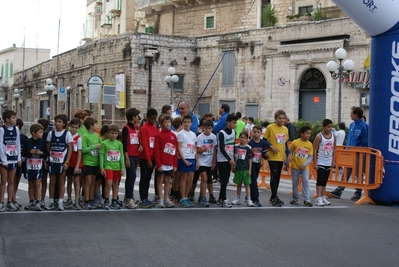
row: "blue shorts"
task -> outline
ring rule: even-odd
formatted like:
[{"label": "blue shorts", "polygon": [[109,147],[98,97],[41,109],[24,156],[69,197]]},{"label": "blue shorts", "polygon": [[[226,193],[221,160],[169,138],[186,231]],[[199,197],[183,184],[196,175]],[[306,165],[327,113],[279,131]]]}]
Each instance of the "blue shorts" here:
[{"label": "blue shorts", "polygon": [[5,167],[2,163],[0,166],[8,170],[12,170],[16,168],[17,168],[18,164],[16,163],[10,163],[6,166]]},{"label": "blue shorts", "polygon": [[194,173],[196,169],[196,160],[194,159],[186,159],[186,161],[188,161],[192,163],[190,166],[188,166],[184,163],[182,159],[178,159],[178,168],[179,172],[184,173],[192,172]]},{"label": "blue shorts", "polygon": [[55,164],[50,163],[48,167],[49,169],[49,171],[48,171],[50,175],[55,175],[62,174],[64,172],[63,168],[63,164]]},{"label": "blue shorts", "polygon": [[43,168],[40,170],[30,170],[26,172],[25,173],[25,178],[29,181],[34,181],[42,178],[43,174]]}]

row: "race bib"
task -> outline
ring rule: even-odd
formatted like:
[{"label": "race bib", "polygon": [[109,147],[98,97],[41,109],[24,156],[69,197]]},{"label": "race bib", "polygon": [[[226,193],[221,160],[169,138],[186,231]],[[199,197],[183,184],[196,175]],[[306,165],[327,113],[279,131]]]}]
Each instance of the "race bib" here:
[{"label": "race bib", "polygon": [[16,156],[18,155],[17,150],[17,146],[15,145],[8,145],[10,144],[6,145],[6,154],[9,156]]},{"label": "race bib", "polygon": [[187,154],[195,154],[195,144],[187,144],[186,151]]},{"label": "race bib", "polygon": [[154,148],[155,141],[155,137],[149,137],[149,146],[150,148]]},{"label": "race bib", "polygon": [[42,164],[43,160],[41,159],[36,159],[28,158],[27,163],[27,169],[30,170],[41,170],[42,168]]},{"label": "race bib", "polygon": [[73,147],[73,151],[76,152],[78,151],[77,140],[73,140],[72,143]]},{"label": "race bib", "polygon": [[226,145],[225,148],[226,153],[227,153],[230,158],[233,158],[234,154],[234,145]]},{"label": "race bib", "polygon": [[245,160],[246,156],[246,150],[244,149],[237,148],[236,150],[237,154],[237,158],[240,160]]},{"label": "race bib", "polygon": [[303,159],[307,159],[309,155],[309,153],[308,149],[304,148],[302,148],[298,147],[296,151],[296,157]]},{"label": "race bib", "polygon": [[328,156],[332,155],[334,147],[332,143],[326,143],[326,145],[324,147],[324,151],[325,155],[329,155]]},{"label": "race bib", "polygon": [[261,161],[261,159],[262,153],[258,151],[257,151],[252,155],[254,155],[252,161],[255,163],[260,163]]},{"label": "race bib", "polygon": [[201,147],[204,149],[206,149],[204,153],[203,151],[203,154],[204,156],[213,154],[213,144],[206,144]]},{"label": "race bib", "polygon": [[130,136],[130,144],[139,144],[139,140],[138,133],[131,133]]},{"label": "race bib", "polygon": [[55,163],[62,163],[64,158],[64,156],[63,152],[59,152],[51,151],[50,154],[50,162]]},{"label": "race bib", "polygon": [[286,135],[284,134],[278,134],[276,135],[277,143],[280,144],[284,144],[286,140]]},{"label": "race bib", "polygon": [[97,149],[96,149],[94,150],[93,150],[90,152],[92,156],[98,156],[99,153]]},{"label": "race bib", "polygon": [[120,159],[120,151],[118,150],[108,150],[107,153],[107,161],[119,161]]},{"label": "race bib", "polygon": [[176,151],[176,146],[170,143],[166,143],[164,148],[163,152],[170,155],[175,155]]}]

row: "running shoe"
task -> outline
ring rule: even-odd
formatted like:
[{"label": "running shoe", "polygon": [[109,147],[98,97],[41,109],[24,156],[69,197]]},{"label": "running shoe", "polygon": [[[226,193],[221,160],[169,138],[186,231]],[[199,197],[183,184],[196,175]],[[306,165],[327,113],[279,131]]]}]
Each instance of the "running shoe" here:
[{"label": "running shoe", "polygon": [[15,206],[13,202],[8,202],[6,206],[6,211],[9,211],[14,212],[19,210],[15,207]]},{"label": "running shoe", "polygon": [[254,207],[254,204],[251,199],[247,199],[246,202],[247,202],[247,206],[250,207]]},{"label": "running shoe", "polygon": [[172,208],[176,205],[169,199],[167,199],[164,203],[165,207],[168,208]]},{"label": "running shoe", "polygon": [[235,198],[231,204],[234,205],[241,205],[240,198],[236,197],[238,198]]},{"label": "running shoe", "polygon": [[322,199],[322,203],[323,201],[324,205],[329,205],[332,203],[328,201],[326,196],[323,196]]},{"label": "running shoe", "polygon": [[304,206],[308,207],[312,207],[314,205],[310,202],[305,200],[303,203]]}]

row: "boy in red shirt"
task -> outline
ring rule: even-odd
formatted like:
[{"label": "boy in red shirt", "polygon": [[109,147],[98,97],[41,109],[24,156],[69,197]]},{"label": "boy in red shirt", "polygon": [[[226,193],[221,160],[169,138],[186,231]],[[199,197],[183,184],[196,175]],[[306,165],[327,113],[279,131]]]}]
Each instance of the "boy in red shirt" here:
[{"label": "boy in red shirt", "polygon": [[[162,208],[166,207],[169,208],[175,207],[173,203],[168,197],[170,188],[170,180],[173,173],[177,168],[177,138],[175,134],[171,131],[171,117],[168,115],[163,115],[160,119],[160,123],[162,128],[161,132],[158,133],[155,138],[155,146],[154,150],[156,167],[158,171],[158,177],[156,186],[159,196],[159,201],[156,207]],[[162,184],[164,184],[164,193],[162,199]]]},{"label": "boy in red shirt", "polygon": [[[157,127],[155,123],[158,115],[156,109],[150,108],[147,112],[147,120],[140,130],[139,140],[143,150],[139,157],[140,171],[140,178],[139,189],[140,199],[139,208],[150,208],[154,205],[148,198],[148,194],[150,183],[151,177],[154,170],[155,164],[154,153],[155,141],[155,137],[158,132]],[[155,185],[157,181],[155,176]]]}]

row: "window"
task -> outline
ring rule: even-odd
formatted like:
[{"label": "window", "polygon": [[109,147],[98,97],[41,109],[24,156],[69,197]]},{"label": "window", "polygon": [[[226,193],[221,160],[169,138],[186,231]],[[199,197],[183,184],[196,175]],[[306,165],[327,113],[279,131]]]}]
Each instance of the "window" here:
[{"label": "window", "polygon": [[10,73],[9,77],[13,77],[13,62],[11,62],[10,65]]},{"label": "window", "polygon": [[222,86],[234,86],[234,56],[233,51],[226,51],[222,63]]},{"label": "window", "polygon": [[176,83],[175,83],[173,88],[174,90],[178,90],[183,91],[184,89],[184,75],[175,74],[179,77],[179,81]]},{"label": "window", "polygon": [[303,6],[298,8],[298,13],[302,15],[306,15],[308,12],[312,12],[313,11],[313,7],[312,5],[310,6]]},{"label": "window", "polygon": [[245,108],[245,113],[246,117],[252,117],[256,119],[258,118],[259,111],[258,110],[258,104],[247,104]]},{"label": "window", "polygon": [[202,117],[204,117],[204,115],[210,113],[210,103],[199,103],[198,106],[198,114]]},{"label": "window", "polygon": [[215,29],[215,16],[213,15],[205,15],[205,29]]}]

